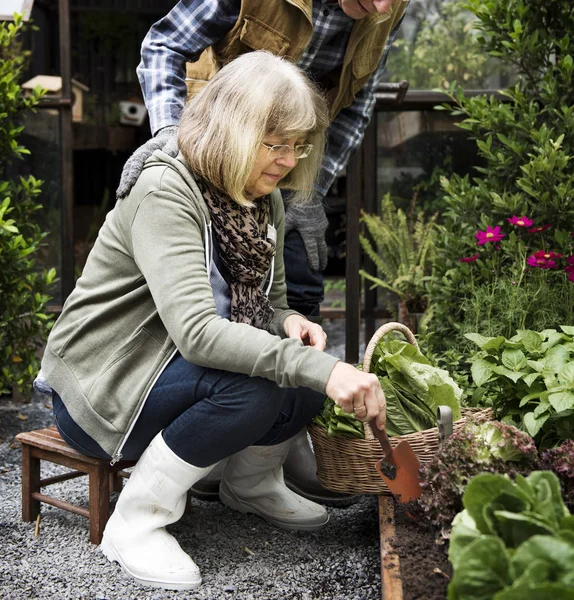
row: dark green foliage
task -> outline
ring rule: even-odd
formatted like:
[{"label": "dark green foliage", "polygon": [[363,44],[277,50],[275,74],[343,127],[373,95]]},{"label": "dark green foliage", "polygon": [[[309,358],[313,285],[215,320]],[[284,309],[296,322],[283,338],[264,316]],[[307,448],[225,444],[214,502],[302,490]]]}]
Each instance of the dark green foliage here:
[{"label": "dark green foliage", "polygon": [[[509,336],[518,329],[542,330],[574,322],[574,282],[567,259],[574,254],[571,235],[574,230],[574,35],[574,11],[570,3],[562,0],[537,1],[515,0],[469,0],[465,6],[477,16],[481,44],[492,54],[515,66],[518,74],[518,84],[506,92],[506,102],[484,96],[465,99],[462,89],[451,89],[456,105],[454,113],[466,117],[461,126],[474,138],[486,166],[477,168],[479,175],[474,178],[455,176],[443,179],[445,210],[437,241],[437,257],[429,290],[432,303],[429,343],[436,353],[453,348],[466,352],[470,347],[462,334],[472,331],[491,336]],[[505,236],[498,241],[478,245],[475,233],[498,225]],[[544,250],[562,255],[542,269],[528,262],[533,253]],[[508,223],[512,216],[525,216],[534,222],[531,227]],[[460,262],[461,258],[473,258],[472,262]]]},{"label": "dark green foliage", "polygon": [[15,180],[9,179],[8,168],[11,161],[19,159],[29,152],[17,142],[23,128],[20,122],[22,115],[36,105],[42,94],[41,89],[36,89],[29,97],[25,96],[20,86],[20,80],[27,58],[27,53],[22,51],[18,38],[25,25],[17,15],[14,22],[0,22],[0,299],[0,395],[11,393],[13,387],[19,390],[28,389],[39,367],[37,351],[42,345],[53,319],[43,311],[49,299],[47,291],[55,276],[55,271],[38,272],[35,263],[35,257],[46,235],[37,224],[36,214],[42,208],[38,201],[42,183],[31,176]]}]

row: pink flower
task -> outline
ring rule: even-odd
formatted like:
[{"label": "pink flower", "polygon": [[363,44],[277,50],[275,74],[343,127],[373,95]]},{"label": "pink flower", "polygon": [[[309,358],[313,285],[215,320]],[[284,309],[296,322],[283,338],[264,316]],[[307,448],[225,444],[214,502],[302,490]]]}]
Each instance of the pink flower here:
[{"label": "pink flower", "polygon": [[521,227],[530,227],[533,225],[533,221],[527,217],[525,216],[519,217],[515,215],[514,214],[512,218],[507,218],[508,222],[514,225]]},{"label": "pink flower", "polygon": [[553,226],[550,224],[544,224],[546,225],[531,227],[528,231],[532,233],[537,233],[545,231]]},{"label": "pink flower", "polygon": [[527,264],[532,267],[541,268],[546,269],[557,268],[557,265],[555,261],[542,257],[538,257],[534,254],[527,258]]},{"label": "pink flower", "polygon": [[486,231],[478,231],[475,235],[478,245],[483,245],[490,242],[497,242],[501,240],[506,235],[500,232],[500,226],[492,227],[488,225]]},{"label": "pink flower", "polygon": [[541,258],[547,260],[549,260],[562,257],[562,255],[558,253],[551,251],[539,250],[532,255],[536,257],[537,258]]},{"label": "pink flower", "polygon": [[566,261],[568,265],[574,266],[574,256],[571,256],[566,258]]},{"label": "pink flower", "polygon": [[574,282],[574,265],[570,265],[565,268],[565,272],[569,274],[568,280]]},{"label": "pink flower", "polygon": [[459,261],[459,262],[464,263],[469,263],[474,262],[478,259],[479,255],[477,252],[476,254],[472,255],[474,256],[460,258]]}]

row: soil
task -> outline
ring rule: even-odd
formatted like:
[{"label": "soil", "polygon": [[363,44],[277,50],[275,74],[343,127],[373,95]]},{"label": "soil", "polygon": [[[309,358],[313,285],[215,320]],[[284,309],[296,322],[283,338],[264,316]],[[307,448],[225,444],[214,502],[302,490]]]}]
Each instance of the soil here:
[{"label": "soil", "polygon": [[434,530],[414,520],[406,514],[405,507],[395,503],[395,538],[392,543],[394,550],[398,553],[400,564],[400,573],[403,585],[403,600],[445,600],[447,596],[447,587],[452,574],[452,569],[447,557],[448,543],[437,544]]}]

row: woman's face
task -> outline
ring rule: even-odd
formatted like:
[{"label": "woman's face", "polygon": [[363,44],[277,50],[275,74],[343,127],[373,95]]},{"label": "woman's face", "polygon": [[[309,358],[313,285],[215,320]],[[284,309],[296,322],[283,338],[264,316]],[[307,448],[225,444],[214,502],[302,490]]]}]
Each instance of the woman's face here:
[{"label": "woman's face", "polygon": [[296,145],[305,143],[305,136],[297,136],[286,139],[280,136],[268,136],[264,138],[263,143],[258,149],[256,161],[245,187],[246,194],[252,198],[258,198],[269,194],[276,188],[279,183],[296,165],[298,161],[294,157],[293,152],[289,152],[284,156],[277,156],[266,146],[287,145],[292,148]]}]

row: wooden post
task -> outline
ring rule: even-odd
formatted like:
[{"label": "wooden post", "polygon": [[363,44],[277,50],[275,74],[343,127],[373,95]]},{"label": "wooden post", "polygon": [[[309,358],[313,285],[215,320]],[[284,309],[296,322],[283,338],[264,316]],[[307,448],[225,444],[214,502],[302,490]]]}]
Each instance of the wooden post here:
[{"label": "wooden post", "polygon": [[106,467],[106,463],[103,461],[96,465],[91,465],[89,473],[89,503],[90,541],[94,544],[100,544],[105,526],[110,516],[110,498],[109,473]]},{"label": "wooden post", "polygon": [[22,448],[22,520],[26,522],[34,521],[40,513],[40,502],[32,497],[32,494],[40,491],[40,462],[38,458],[33,455],[31,447],[23,443]]}]

